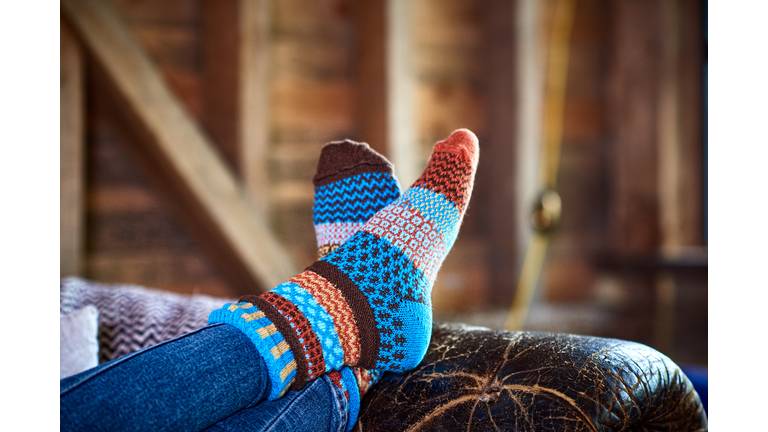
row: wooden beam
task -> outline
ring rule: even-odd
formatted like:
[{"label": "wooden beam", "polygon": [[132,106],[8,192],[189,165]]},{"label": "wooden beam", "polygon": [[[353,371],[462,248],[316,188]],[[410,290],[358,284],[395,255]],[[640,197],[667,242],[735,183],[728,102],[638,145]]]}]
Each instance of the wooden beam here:
[{"label": "wooden beam", "polygon": [[241,174],[239,131],[241,119],[239,103],[239,95],[241,84],[239,77],[239,58],[240,34],[238,25],[240,0],[204,0],[201,4],[203,61],[201,90],[202,108],[201,123],[222,153],[230,168],[237,174]]},{"label": "wooden beam", "polygon": [[108,3],[92,0],[62,0],[62,9],[73,23],[90,51],[112,80],[117,90],[143,126],[145,136],[149,138],[148,149],[186,189],[192,199],[189,204],[201,210],[213,223],[214,227],[249,271],[255,282],[270,289],[298,271],[290,256],[273,236],[268,225],[202,130],[191,118],[168,87],[155,66]]},{"label": "wooden beam", "polygon": [[680,123],[682,173],[681,186],[686,191],[681,198],[682,226],[681,242],[687,246],[700,246],[706,244],[705,238],[704,215],[705,208],[704,147],[705,116],[703,103],[704,91],[704,58],[703,9],[707,5],[697,0],[680,0],[680,60],[678,72],[680,107]]},{"label": "wooden beam", "polygon": [[240,0],[238,13],[239,45],[238,54],[239,58],[238,79],[240,83],[238,104],[240,115],[240,121],[238,133],[241,155],[241,167],[246,189],[264,214],[268,214],[270,204],[268,171],[270,130],[270,102],[271,96],[270,71],[271,0]]},{"label": "wooden beam", "polygon": [[83,267],[84,249],[84,179],[85,175],[84,164],[85,141],[84,136],[84,107],[83,58],[82,47],[72,31],[63,20],[60,25],[60,235],[60,276],[81,275]]},{"label": "wooden beam", "polygon": [[[188,240],[187,235],[194,239],[196,246],[184,253],[195,255],[195,251],[203,252],[209,261],[215,268],[215,272],[230,289],[228,296],[257,292],[262,288],[217,227],[216,223],[200,205],[190,190],[151,146],[153,139],[142,122],[99,64],[91,58],[87,63],[88,87],[92,89],[89,101],[90,119],[100,123],[98,134],[109,133],[116,142],[110,143],[99,140],[94,149],[98,154],[113,146],[111,151],[120,153],[110,158],[129,156],[130,161],[106,160],[118,164],[111,168],[121,170],[138,168],[163,201],[157,210],[168,209],[174,214],[176,223],[181,222],[185,229],[187,236],[177,231],[182,227],[173,227],[172,233],[159,227],[161,236],[168,235],[171,242]],[[127,274],[116,269],[116,273],[109,280],[114,281],[131,282],[152,281],[151,286],[155,286],[162,274],[183,274],[169,269],[160,274],[150,268],[145,274],[141,269],[129,270]],[[94,236],[94,250],[87,257],[86,277],[98,277],[99,269],[94,266],[99,259],[99,253],[110,247]],[[178,283],[198,286],[200,274],[193,271],[185,273],[187,278],[177,279]],[[141,203],[133,202],[131,222],[142,218]],[[104,220],[103,206],[98,214],[93,215],[97,222]],[[99,226],[88,227],[88,234],[96,235]],[[118,275],[138,278],[133,281],[116,279]],[[157,248],[153,247],[145,255],[154,256],[158,254]],[[170,253],[169,244],[163,243],[162,249]],[[132,266],[132,261],[128,258],[122,266]],[[115,189],[110,187],[109,192],[114,195]],[[132,172],[131,179],[140,173]],[[183,262],[184,258],[180,254],[179,263]],[[136,252],[142,249],[128,248]],[[88,205],[97,203],[89,201]]]},{"label": "wooden beam", "polygon": [[542,118],[544,91],[543,85],[544,67],[541,54],[542,47],[541,32],[541,2],[534,0],[518,0],[515,6],[515,34],[516,44],[515,79],[517,102],[515,143],[516,151],[514,168],[516,205],[516,215],[514,222],[516,233],[516,242],[517,260],[515,268],[520,270],[532,230],[531,219],[533,206],[539,192],[538,171],[541,156]]},{"label": "wooden beam", "polygon": [[387,76],[387,136],[388,156],[395,166],[395,172],[402,186],[407,188],[419,177],[419,167],[417,145],[417,122],[415,105],[416,101],[416,78],[412,55],[413,41],[412,33],[411,0],[387,0],[386,9],[386,54]]},{"label": "wooden beam", "polygon": [[[484,40],[485,79],[486,121],[486,136],[482,138],[483,169],[478,172],[476,192],[486,193],[477,197],[485,198],[477,202],[482,206],[483,227],[487,230],[484,234],[489,248],[488,254],[490,271],[491,301],[503,304],[511,302],[515,288],[519,269],[517,240],[518,234],[515,224],[517,202],[515,170],[510,168],[516,165],[516,151],[521,142],[515,139],[519,128],[517,108],[520,92],[517,83],[517,32],[515,3],[504,0],[482,1]],[[526,232],[531,232],[530,217],[531,202],[523,206],[528,214]],[[536,182],[534,174],[530,180]]]},{"label": "wooden beam", "polygon": [[662,37],[659,81],[658,120],[658,142],[659,162],[658,177],[660,239],[662,247],[669,249],[683,246],[684,221],[682,217],[682,199],[685,192],[682,188],[683,172],[680,120],[681,116],[680,83],[678,74],[681,51],[680,34],[680,9],[678,0],[670,0],[662,3],[660,16]]},{"label": "wooden beam", "polygon": [[609,201],[608,218],[610,222],[608,239],[610,251],[625,255],[641,255],[654,253],[660,241],[658,185],[658,130],[659,76],[662,39],[660,28],[660,2],[640,2],[628,0],[612,1],[612,45],[610,49],[606,106],[609,148],[613,151],[609,156]]},{"label": "wooden beam", "polygon": [[206,0],[202,2],[203,16],[203,83],[201,87],[203,99],[203,124],[228,161],[230,166],[243,181],[246,189],[262,214],[268,215],[270,202],[268,168],[268,156],[270,132],[269,114],[270,86],[269,72],[270,58],[271,0]]},{"label": "wooden beam", "polygon": [[388,98],[386,46],[386,0],[366,0],[354,2],[356,54],[356,92],[355,107],[357,139],[367,143],[375,150],[389,157],[387,117],[388,113],[387,106]]}]

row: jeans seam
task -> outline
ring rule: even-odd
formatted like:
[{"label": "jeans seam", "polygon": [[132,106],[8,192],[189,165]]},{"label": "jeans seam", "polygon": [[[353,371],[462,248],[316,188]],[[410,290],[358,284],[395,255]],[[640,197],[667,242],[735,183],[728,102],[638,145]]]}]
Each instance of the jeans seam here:
[{"label": "jeans seam", "polygon": [[75,384],[71,387],[60,393],[60,397],[71,391],[76,389],[90,380],[95,378],[103,372],[112,369],[117,365],[129,360],[140,352],[150,351],[172,341],[185,338],[210,327],[220,326],[225,324],[217,323],[218,324],[208,325],[165,341],[159,343],[135,352],[130,353],[106,363],[108,366],[103,368],[102,370]]},{"label": "jeans seam", "polygon": [[[335,386],[331,385],[326,380],[326,385],[328,385],[334,398],[334,403],[335,401],[337,411],[341,413],[338,427],[337,431],[342,432],[346,429],[345,413],[341,406],[340,398],[344,395],[340,395],[338,391],[336,391]],[[278,420],[283,418],[282,416],[274,418],[265,428],[264,431],[266,432],[274,430],[275,424]],[[300,397],[295,397],[283,411],[284,412],[290,410],[297,402]],[[326,378],[324,376],[318,379]]]}]

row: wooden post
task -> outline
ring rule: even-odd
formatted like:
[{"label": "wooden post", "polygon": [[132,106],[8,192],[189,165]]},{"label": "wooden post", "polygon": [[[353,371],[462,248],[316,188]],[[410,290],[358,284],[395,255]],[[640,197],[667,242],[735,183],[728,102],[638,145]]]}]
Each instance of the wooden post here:
[{"label": "wooden post", "polygon": [[65,22],[61,20],[60,29],[60,179],[60,276],[81,275],[83,269],[84,247],[84,179],[85,175],[84,162],[85,141],[84,136],[84,110],[83,55],[81,46],[70,28]]},{"label": "wooden post", "polygon": [[[518,87],[518,71],[516,67],[520,62],[516,55],[520,45],[516,46],[519,29],[516,25],[517,11],[514,2],[503,0],[490,0],[482,3],[484,36],[485,78],[487,83],[485,88],[486,112],[486,136],[481,138],[482,170],[478,171],[476,191],[482,192],[479,186],[483,185],[487,195],[479,202],[482,207],[483,224],[487,229],[488,254],[490,272],[491,300],[502,304],[511,302],[520,268],[517,242],[519,234],[514,221],[516,217],[516,178],[514,174],[520,142],[516,137],[520,126],[518,108],[522,88]],[[531,202],[525,205],[529,222]],[[526,234],[530,232],[531,223],[527,223]],[[535,174],[531,180],[535,181]]]},{"label": "wooden post", "polygon": [[242,119],[239,104],[240,94],[242,85],[239,73],[240,57],[239,48],[241,44],[239,22],[240,0],[205,0],[201,3],[202,17],[202,38],[203,58],[201,94],[202,104],[201,122],[223,155],[229,166],[236,173],[241,174],[241,158],[239,130]]},{"label": "wooden post", "polygon": [[680,83],[678,74],[680,53],[679,5],[677,0],[669,0],[661,3],[661,28],[662,38],[659,84],[658,117],[658,150],[659,154],[658,183],[661,246],[665,248],[677,248],[683,245],[682,235],[684,231],[681,204],[684,191],[681,187],[683,172],[680,121]]},{"label": "wooden post", "polygon": [[515,12],[515,37],[516,41],[515,78],[517,106],[516,115],[514,180],[515,184],[515,216],[514,220],[516,257],[515,272],[521,269],[529,240],[532,234],[531,218],[534,204],[539,193],[538,172],[541,156],[542,128],[542,115],[544,91],[543,85],[544,67],[541,54],[542,45],[541,34],[541,2],[534,0],[517,0]]},{"label": "wooden post", "polygon": [[267,165],[270,133],[269,114],[270,85],[269,76],[269,49],[271,0],[206,0],[202,3],[203,15],[204,56],[203,79],[203,123],[234,171],[239,175],[258,209],[266,218],[269,213],[269,182]]},{"label": "wooden post", "polygon": [[704,245],[704,196],[705,192],[704,165],[704,137],[705,123],[703,103],[704,81],[703,83],[704,45],[702,17],[704,5],[699,0],[680,0],[679,12],[680,58],[678,67],[678,93],[680,101],[679,113],[680,125],[680,157],[682,173],[681,178],[681,188],[685,191],[680,198],[681,202],[680,209],[682,216],[680,241],[687,245]]},{"label": "wooden post", "polygon": [[408,187],[419,177],[418,168],[416,128],[417,121],[416,117],[415,76],[414,63],[412,57],[412,37],[411,0],[387,0],[386,9],[386,26],[387,104],[387,138],[388,154],[395,167],[395,172],[403,187]]},{"label": "wooden post", "polygon": [[269,195],[268,158],[270,133],[270,99],[271,93],[269,69],[270,62],[271,8],[271,0],[239,0],[239,20],[238,25],[240,37],[239,56],[239,73],[240,89],[238,93],[240,114],[239,137],[241,148],[241,168],[246,189],[264,215],[268,215],[270,202]]},{"label": "wooden post", "polygon": [[658,125],[659,63],[661,44],[659,2],[619,0],[612,3],[613,40],[609,62],[609,79],[607,95],[607,119],[610,144],[610,179],[609,236],[610,248],[621,255],[643,255],[655,252],[660,240],[658,188]]},{"label": "wooden post", "polygon": [[[610,19],[612,36],[608,61],[608,81],[606,90],[606,118],[608,150],[608,198],[607,219],[609,223],[606,239],[606,253],[624,263],[651,259],[658,251],[661,239],[659,211],[659,119],[657,113],[659,106],[660,59],[662,52],[662,37],[660,21],[661,1],[618,0],[611,3]],[[627,323],[619,337],[645,343],[653,343],[657,297],[656,273],[651,269],[627,264],[618,271],[627,300],[622,316]]]},{"label": "wooden post", "polygon": [[142,127],[146,150],[151,157],[156,159],[167,173],[177,179],[181,195],[189,197],[189,205],[211,222],[210,228],[214,230],[224,239],[252,276],[254,284],[271,289],[299,270],[290,256],[273,236],[266,222],[207,137],[184,109],[163,80],[159,72],[126,27],[107,3],[94,0],[62,0],[61,6],[98,62],[105,70],[126,107],[136,118]]},{"label": "wooden post", "polygon": [[392,156],[388,147],[389,142],[388,113],[388,95],[386,36],[386,8],[387,0],[365,0],[354,2],[355,11],[356,47],[356,91],[355,110],[358,139],[367,143],[375,150],[387,156]]}]

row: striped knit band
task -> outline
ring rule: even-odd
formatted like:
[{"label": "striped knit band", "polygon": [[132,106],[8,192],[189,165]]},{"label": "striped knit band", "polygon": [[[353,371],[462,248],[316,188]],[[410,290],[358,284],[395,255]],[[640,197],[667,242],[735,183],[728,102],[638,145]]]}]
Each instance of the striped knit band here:
[{"label": "striped knit band", "polygon": [[370,369],[374,368],[380,345],[379,332],[375,329],[376,323],[374,311],[365,296],[347,274],[343,273],[334,265],[324,260],[319,260],[307,269],[327,280],[340,292],[353,314],[358,331],[361,353],[358,365]]},{"label": "striped knit band", "polygon": [[240,302],[235,304],[229,303],[211,313],[209,317],[209,323],[225,323],[236,327],[249,337],[266,363],[271,383],[269,399],[276,399],[284,394],[297,376],[297,363],[290,346],[283,337],[281,333],[269,318],[251,302]]},{"label": "striped knit band", "polygon": [[[360,357],[359,333],[352,310],[339,290],[326,279],[310,270],[307,270],[288,280],[298,285],[308,292],[321,307],[329,314],[333,321],[333,325],[343,352],[343,364],[356,364]],[[337,366],[330,369],[338,369]]]},{"label": "striped knit band", "polygon": [[318,247],[322,247],[328,245],[341,245],[350,238],[363,227],[364,222],[335,222],[333,223],[324,223],[315,225],[315,229]]},{"label": "striped knit band", "polygon": [[[303,354],[306,361],[306,381],[315,379],[325,372],[325,365],[320,341],[317,335],[313,330],[310,322],[307,318],[295,304],[274,292],[270,291],[259,297],[269,304],[280,314],[283,319],[277,317],[273,320],[285,338],[290,340],[292,332],[300,344],[300,350],[294,350],[294,355],[299,357]],[[304,383],[297,380],[292,387],[295,391],[303,388]],[[284,326],[280,327],[278,323],[287,323],[289,330]],[[262,310],[270,308],[259,305]]]}]

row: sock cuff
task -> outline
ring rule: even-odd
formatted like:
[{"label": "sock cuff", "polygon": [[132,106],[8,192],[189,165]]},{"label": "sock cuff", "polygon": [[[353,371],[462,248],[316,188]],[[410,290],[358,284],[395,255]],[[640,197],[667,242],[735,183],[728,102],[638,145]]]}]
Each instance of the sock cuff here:
[{"label": "sock cuff", "polygon": [[297,377],[297,363],[292,351],[280,332],[268,317],[257,307],[248,301],[239,303],[227,303],[221,308],[212,312],[209,316],[208,324],[221,323],[231,325],[243,332],[253,343],[266,364],[270,381],[270,392],[268,396],[268,400],[276,400],[285,394]]}]

